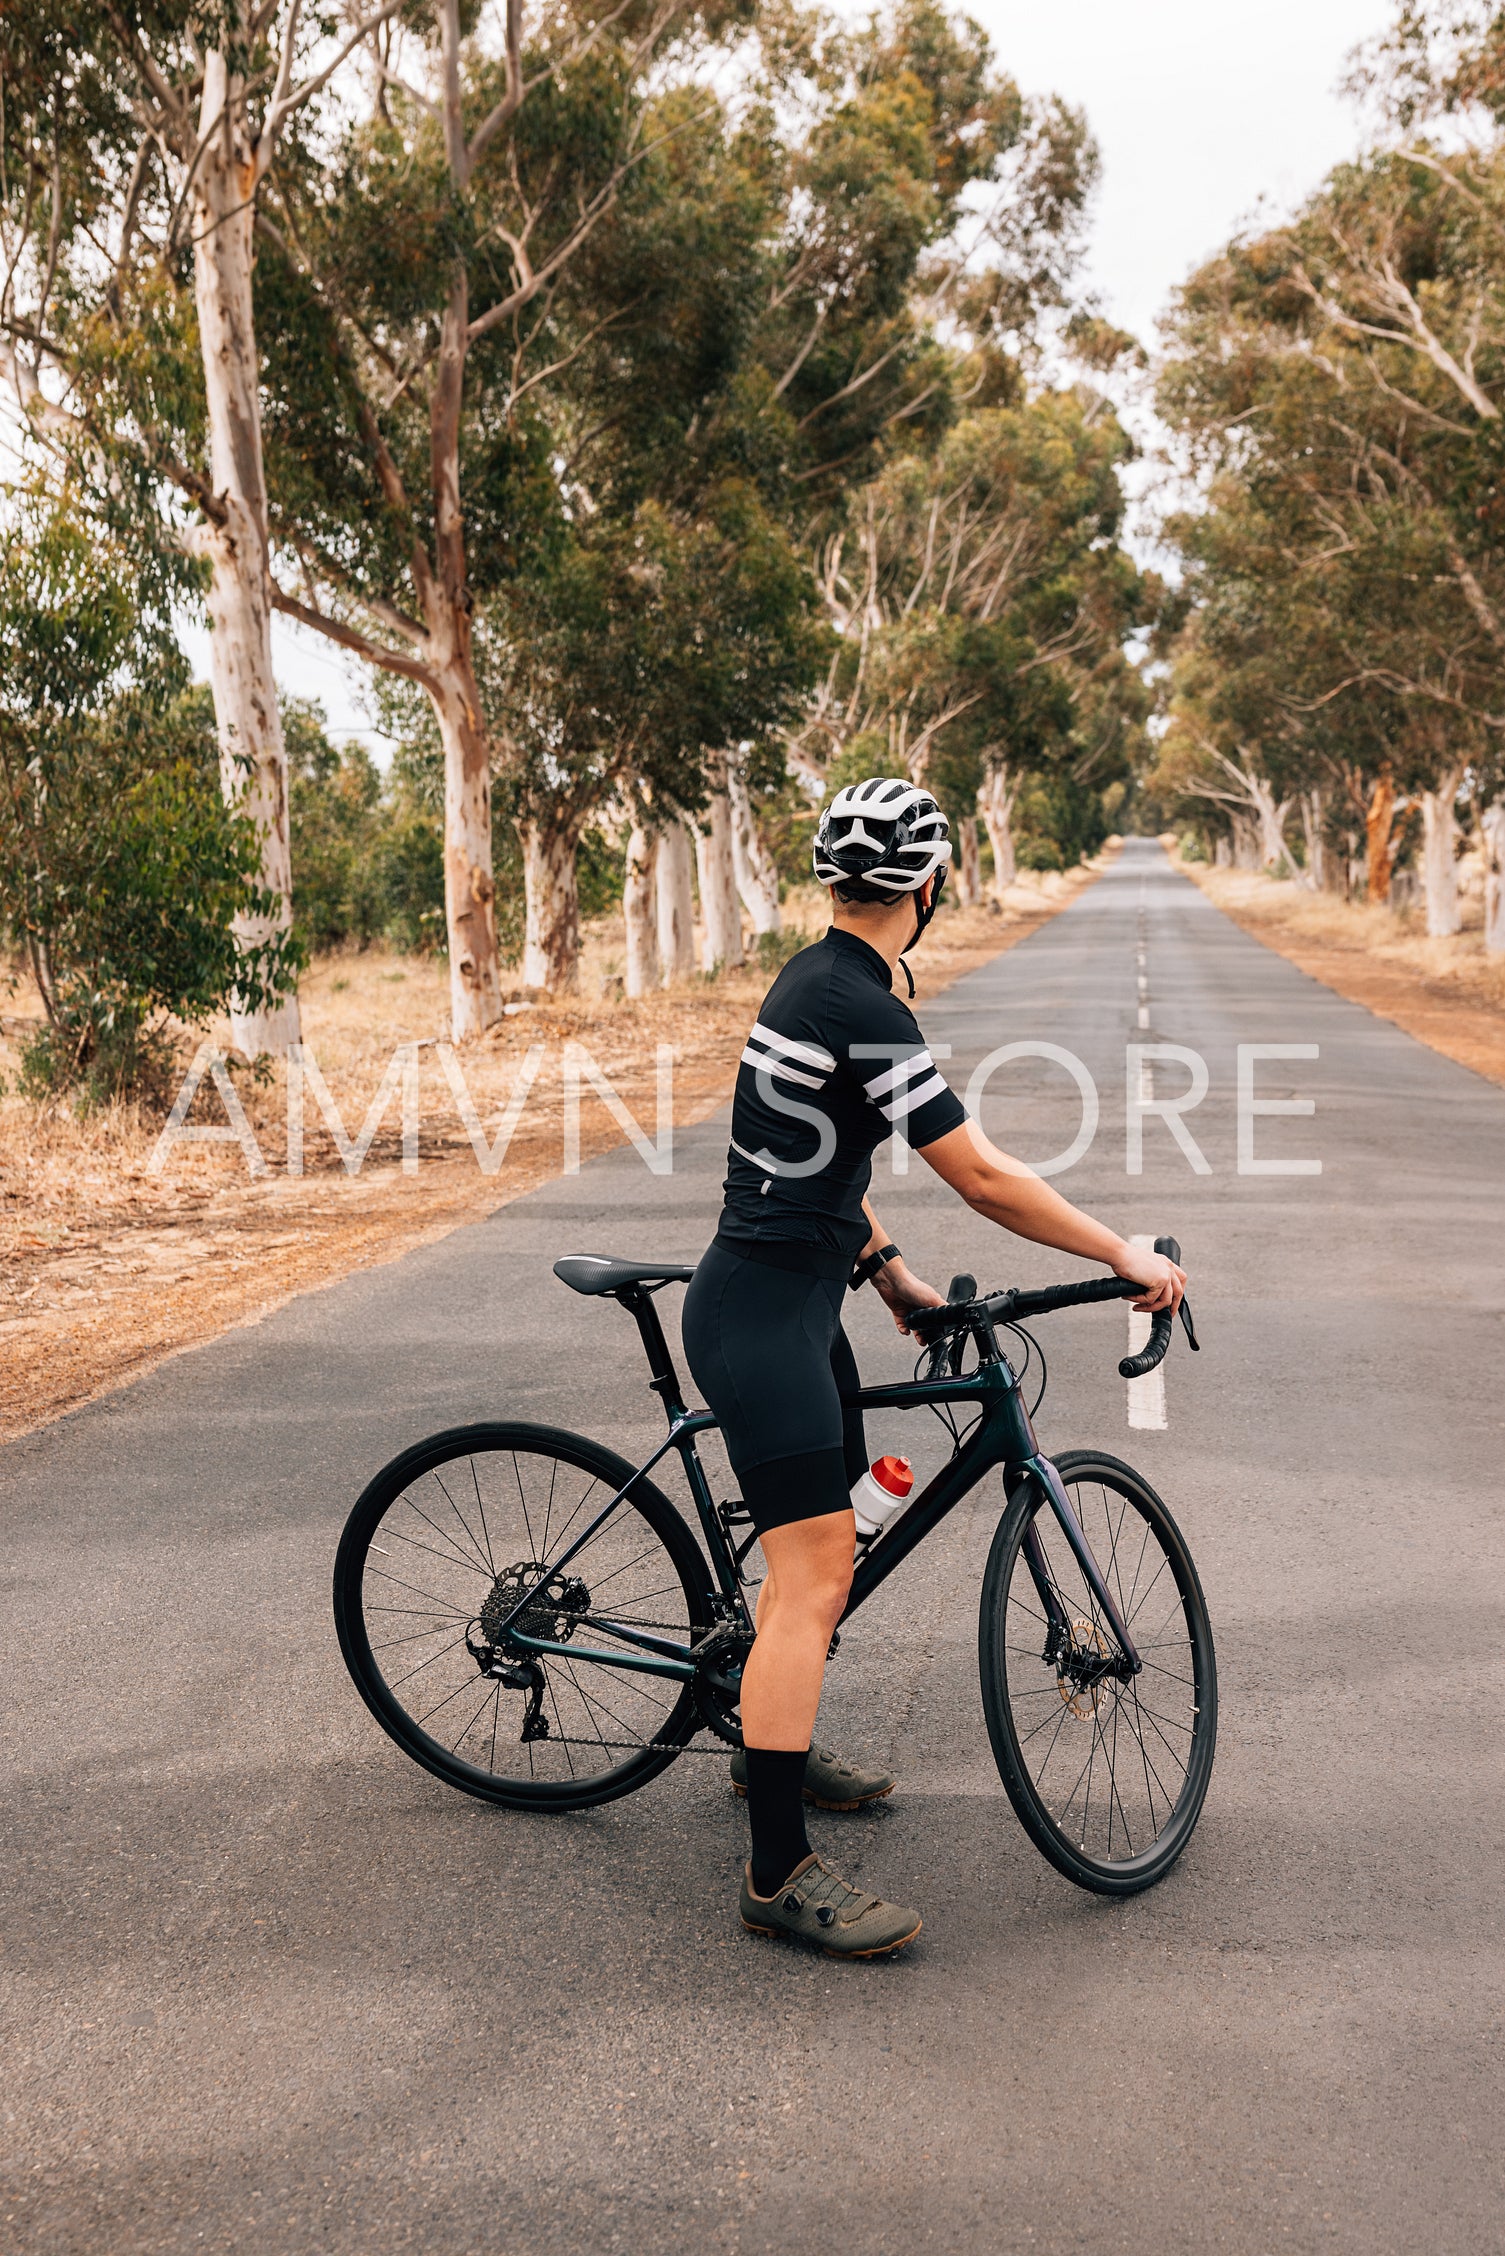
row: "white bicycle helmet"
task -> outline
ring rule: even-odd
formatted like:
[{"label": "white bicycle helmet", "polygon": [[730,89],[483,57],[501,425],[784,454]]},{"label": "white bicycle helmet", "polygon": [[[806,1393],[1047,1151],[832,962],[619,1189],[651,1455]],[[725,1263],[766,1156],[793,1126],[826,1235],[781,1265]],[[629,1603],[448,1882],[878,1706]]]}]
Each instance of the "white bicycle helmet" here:
[{"label": "white bicycle helmet", "polygon": [[813,852],[814,874],[823,885],[860,884],[872,897],[917,892],[932,874],[943,870],[953,857],[947,818],[930,792],[905,780],[877,776],[841,790],[820,817]]}]

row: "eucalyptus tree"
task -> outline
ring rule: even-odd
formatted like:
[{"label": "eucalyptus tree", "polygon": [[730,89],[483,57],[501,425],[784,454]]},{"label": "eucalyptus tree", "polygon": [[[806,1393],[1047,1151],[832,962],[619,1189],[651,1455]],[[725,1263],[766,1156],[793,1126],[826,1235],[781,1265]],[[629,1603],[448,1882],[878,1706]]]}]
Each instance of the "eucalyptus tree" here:
[{"label": "eucalyptus tree", "polygon": [[1118,773],[1124,746],[1119,730],[1078,729],[1078,717],[1106,718],[1121,645],[1146,617],[1154,594],[1117,543],[1124,502],[1117,472],[1128,443],[1114,420],[1076,393],[1062,390],[962,416],[931,453],[901,455],[851,499],[845,522],[829,534],[820,559],[820,585],[835,631],[832,659],[797,735],[794,756],[819,775],[879,760],[939,787],[963,826],[982,808],[1000,888],[1012,877],[1011,812],[1025,773],[1058,762]]},{"label": "eucalyptus tree", "polygon": [[[248,956],[291,923],[286,761],[270,649],[271,586],[253,283],[255,229],[265,182],[308,108],[362,43],[397,14],[402,0],[376,0],[348,9],[296,0],[89,0],[81,7],[40,0],[0,23],[4,288],[0,293],[0,362],[23,427],[34,440],[87,461],[106,494],[128,492],[206,567],[211,672],[225,796],[249,815],[262,840],[261,889],[272,909],[236,919]],[[246,999],[233,1013],[234,1038],[249,1053],[287,1048],[299,1031],[291,992],[254,1009]]]},{"label": "eucalyptus tree", "polygon": [[1505,390],[1505,152],[1489,118],[1467,139],[1429,140],[1419,134],[1336,171],[1287,226],[1233,244],[1186,285],[1173,316],[1160,401],[1213,495],[1213,522],[1182,521],[1187,554],[1247,643],[1263,642],[1268,732],[1314,760],[1309,785],[1343,774],[1350,796],[1364,798],[1371,896],[1387,893],[1396,819],[1410,800],[1420,809],[1429,929],[1442,934],[1457,929],[1456,802],[1466,788],[1482,814],[1494,801],[1505,739],[1505,561],[1500,546]]},{"label": "eucalyptus tree", "polygon": [[706,516],[687,524],[647,501],[626,521],[586,527],[556,555],[549,570],[518,578],[488,606],[477,648],[482,692],[499,723],[501,789],[531,869],[523,975],[529,985],[559,990],[574,985],[579,943],[575,857],[583,833],[614,797],[659,820],[696,809],[708,750],[728,742],[760,740],[807,686],[817,662],[819,629],[807,576],[747,489],[725,485]]},{"label": "eucalyptus tree", "polygon": [[[530,730],[481,695],[472,636],[489,604],[524,604],[523,585],[593,523],[598,544],[650,501],[682,528],[715,521],[723,489],[740,481],[791,539],[894,447],[933,439],[954,413],[955,361],[931,332],[938,276],[924,265],[952,228],[965,191],[1016,158],[1013,204],[1044,215],[1015,232],[1060,230],[1073,179],[1090,169],[1081,123],[1058,111],[1041,125],[995,68],[981,32],[922,0],[854,32],[813,11],[757,20],[671,3],[598,21],[568,11],[509,16],[504,50],[467,36],[456,8],[437,0],[384,53],[376,102],[351,133],[338,162],[279,177],[277,210],[263,213],[262,305],[277,423],[272,479],[282,608],[429,694],[447,748],[451,966],[458,1023],[483,1024],[499,1005],[489,887],[488,782]],[[565,809],[554,834],[536,799],[524,825],[530,927],[542,935],[573,818]],[[706,748],[706,823],[730,833],[727,762],[737,742]],[[734,48],[741,73],[735,100],[713,91]]]}]

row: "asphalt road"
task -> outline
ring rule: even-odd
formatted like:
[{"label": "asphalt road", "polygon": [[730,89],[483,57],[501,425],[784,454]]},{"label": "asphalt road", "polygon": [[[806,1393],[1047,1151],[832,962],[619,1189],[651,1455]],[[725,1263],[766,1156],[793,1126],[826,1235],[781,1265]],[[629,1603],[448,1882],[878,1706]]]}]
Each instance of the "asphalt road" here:
[{"label": "asphalt road", "polygon": [[[1181,1518],[1204,1577],[1219,1642],[1222,1736],[1205,1818],[1181,1866],[1154,1892],[1117,1906],[1074,1891],[1026,1843],[992,1770],[977,1693],[974,1608],[996,1495],[956,1515],[854,1625],[830,1674],[822,1732],[895,1768],[902,1788],[875,1818],[816,1818],[813,1837],[857,1879],[924,1908],[925,1933],[895,1964],[842,1966],[742,1934],[734,1910],[744,1825],[718,1758],[687,1757],[640,1795],[586,1816],[526,1818],[472,1802],[417,1771],[376,1730],[343,1675],[329,1624],[328,1573],[343,1514],[372,1470],[435,1426],[502,1413],[580,1426],[629,1448],[655,1431],[631,1325],[614,1306],[573,1299],[548,1273],[561,1250],[693,1258],[712,1228],[725,1120],[683,1135],[672,1178],[621,1152],[417,1254],[294,1304],[0,1454],[5,1599],[4,2166],[0,2245],[9,2250],[584,2256],[621,2251],[1250,2251],[1475,2252],[1502,2248],[1502,1818],[1505,1094],[1321,988],[1231,926],[1143,842],[1051,925],[926,1009],[957,1086],[1000,1043],[1043,1038],[1076,1052],[1102,1089],[1098,1139],[1061,1187],[1129,1231],[1175,1230],[1190,1265],[1204,1354],[1172,1350],[1165,1432],[1128,1431],[1119,1308],[1053,1318],[1046,1444],[1099,1443],[1138,1462]],[[917,1168],[880,1191],[880,1211],[919,1268],[1037,1282],[1078,1266],[1001,1240]],[[1142,1177],[1125,1176],[1125,1043],[1194,1046],[1211,1074],[1192,1126],[1212,1170],[1201,1176],[1152,1120]],[[988,1126],[1035,1161],[1071,1142],[1080,1103],[1060,1068],[1028,1060],[998,1075]],[[1321,1159],[1320,1177],[1237,1172],[1235,1045],[1317,1043],[1319,1058],[1260,1066],[1260,1094],[1314,1098],[1315,1116],[1258,1118],[1256,1153]],[[903,1348],[870,1294],[852,1312],[865,1370],[899,1372]]]}]

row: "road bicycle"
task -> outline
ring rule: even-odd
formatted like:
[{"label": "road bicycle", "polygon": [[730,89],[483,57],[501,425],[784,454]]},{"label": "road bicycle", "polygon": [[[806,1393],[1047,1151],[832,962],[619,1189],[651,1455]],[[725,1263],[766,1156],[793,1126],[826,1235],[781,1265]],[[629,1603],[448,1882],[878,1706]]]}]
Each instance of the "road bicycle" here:
[{"label": "road bicycle", "polygon": [[[692,1268],[582,1255],[557,1260],[553,1273],[577,1293],[614,1299],[634,1316],[669,1430],[639,1467],[589,1438],[532,1423],[496,1422],[452,1428],[405,1450],[366,1486],[337,1548],[333,1604],[342,1654],[367,1707],[406,1754],[453,1787],[507,1807],[564,1812],[629,1794],[665,1770],[703,1733],[737,1746],[740,1670],[753,1638],[749,1560],[757,1539],[739,1502],[715,1501],[696,1443],[716,1421],[686,1406],[653,1297]],[[910,1319],[922,1351],[914,1380],[862,1387],[853,1398],[865,1410],[933,1409],[950,1431],[947,1461],[858,1558],[844,1624],[978,1484],[1000,1473],[1004,1502],[982,1580],[978,1650],[983,1706],[994,1758],[1013,1808],[1038,1850],[1076,1884],[1121,1897],[1159,1881],[1186,1847],[1207,1794],[1217,1731],[1212,1627],[1191,1554],[1164,1503],[1130,1466],[1096,1451],[1043,1455],[1027,1408],[1021,1382],[1039,1348],[1024,1324],[1058,1309],[1133,1297],[1140,1288],[1117,1278],[978,1296],[972,1277],[956,1278],[947,1303]],[[704,1542],[649,1475],[677,1452]],[[1164,1358],[1174,1326],[1158,1313],[1143,1351],[1119,1362],[1123,1376],[1143,1376]]]}]

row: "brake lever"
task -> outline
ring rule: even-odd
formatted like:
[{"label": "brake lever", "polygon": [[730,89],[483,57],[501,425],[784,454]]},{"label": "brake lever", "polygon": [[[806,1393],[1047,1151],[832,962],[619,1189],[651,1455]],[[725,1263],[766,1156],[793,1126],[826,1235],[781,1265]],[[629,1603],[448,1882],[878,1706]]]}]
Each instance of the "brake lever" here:
[{"label": "brake lever", "polygon": [[1186,1334],[1189,1347],[1192,1352],[1200,1352],[1200,1346],[1195,1331],[1188,1302],[1184,1294],[1178,1311]]},{"label": "brake lever", "polygon": [[[923,1375],[926,1382],[940,1378],[949,1360],[955,1342],[951,1336],[943,1332],[931,1344]],[[954,1275],[950,1283],[945,1306],[950,1307],[972,1300],[976,1295],[976,1279],[967,1272]],[[955,1376],[956,1365],[953,1360],[952,1371]]]}]

